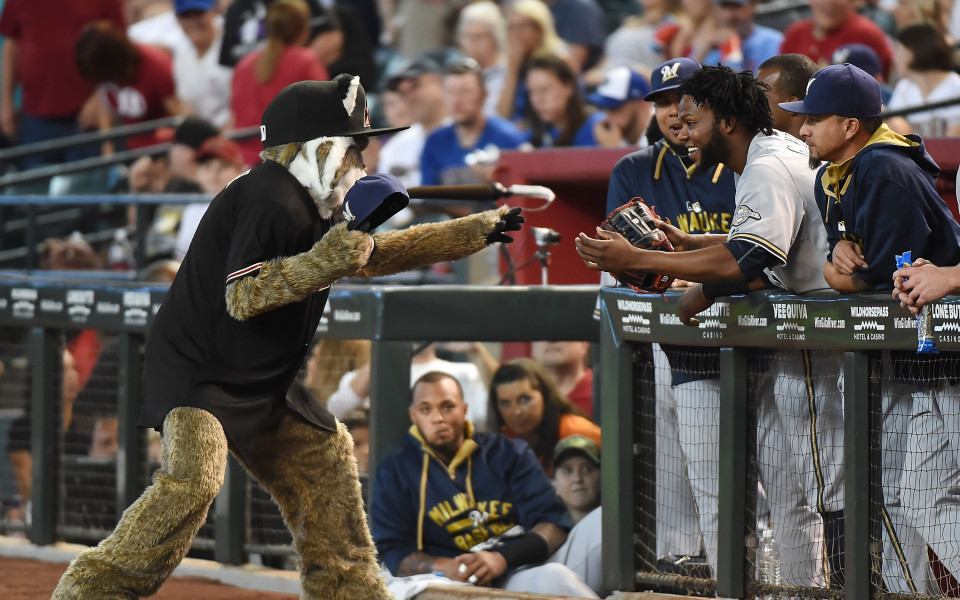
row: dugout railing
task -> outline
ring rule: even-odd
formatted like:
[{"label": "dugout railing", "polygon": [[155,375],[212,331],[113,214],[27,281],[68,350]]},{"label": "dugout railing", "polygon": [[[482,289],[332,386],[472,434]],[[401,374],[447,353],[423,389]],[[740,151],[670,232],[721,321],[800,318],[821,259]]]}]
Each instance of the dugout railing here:
[{"label": "dugout railing", "polygon": [[[599,408],[604,440],[603,479],[604,570],[609,588],[626,590],[665,589],[725,597],[878,597],[894,595],[884,588],[879,560],[881,502],[878,433],[882,369],[876,353],[892,349],[915,350],[914,318],[884,294],[847,297],[826,293],[798,296],[760,291],[741,298],[722,299],[696,329],[682,326],[676,320],[677,296],[640,296],[621,289],[601,291],[600,322],[593,317],[598,291],[583,286],[479,287],[347,287],[334,291],[317,335],[321,337],[372,340],[372,357],[371,470],[406,432],[411,342],[458,340],[496,341],[565,340],[599,341]],[[35,545],[67,539],[95,543],[150,480],[144,432],[135,427],[139,393],[142,338],[166,290],[123,281],[100,285],[8,276],[0,278],[0,352],[26,354],[30,380],[33,521],[25,533]],[[845,585],[843,589],[762,587],[755,582],[756,522],[756,383],[769,348],[836,349],[842,362],[845,441]],[[655,342],[720,348],[718,567],[716,574],[665,568],[657,551],[657,507],[650,490],[656,483],[655,404],[658,392],[650,346]],[[119,448],[113,461],[65,458],[62,451],[60,349],[64,331],[91,329],[116,334],[116,412],[119,424]],[[277,515],[235,461],[230,461],[225,486],[194,548],[221,562],[241,563],[252,553],[283,556],[289,553]],[[933,326],[943,356],[960,348],[960,299],[952,298],[934,305]],[[104,482],[97,497],[84,498],[68,480],[91,465]],[[111,512],[101,523],[91,523],[81,504],[106,504]],[[0,395],[13,384],[11,363],[0,380]],[[0,524],[0,534],[18,533]],[[261,535],[266,522],[273,537]],[[9,332],[21,333],[17,343]]]},{"label": "dugout railing", "polygon": [[[30,277],[0,273],[0,354],[8,367],[0,379],[0,450],[6,445],[10,415],[23,413],[12,406],[10,396],[20,394],[30,407],[30,444],[33,457],[31,523],[25,530],[0,520],[0,535],[26,535],[33,543],[43,545],[64,540],[93,544],[112,529],[121,511],[141,494],[155,465],[149,459],[145,432],[135,426],[141,386],[142,344],[149,322],[165,296],[166,289],[123,280],[91,285],[88,280],[60,281],[47,277]],[[593,317],[597,290],[586,287],[492,287],[426,286],[362,287],[340,286],[331,293],[316,335],[321,338],[372,340],[371,397],[384,399],[372,403],[370,473],[385,454],[398,445],[408,426],[410,363],[413,347],[424,341],[466,341],[523,342],[535,340],[597,340],[597,327]],[[65,333],[88,329],[115,335],[112,353],[101,352],[101,360],[114,361],[114,374],[107,384],[115,387],[107,404],[117,417],[120,447],[109,460],[64,452],[71,442],[63,430],[61,349]],[[260,487],[231,458],[222,491],[192,548],[195,555],[235,564],[244,562],[252,553],[271,558],[271,564],[280,564],[292,550],[278,513]],[[17,492],[5,464],[0,464],[0,494],[6,501]]]},{"label": "dugout railing", "polygon": [[[881,360],[883,350],[917,351],[916,319],[887,294],[843,296],[826,292],[802,295],[762,292],[717,302],[696,327],[683,326],[676,317],[678,296],[639,296],[623,289],[604,289],[602,296],[600,408],[605,449],[614,443],[619,451],[603,453],[604,559],[612,587],[627,589],[665,584],[691,593],[735,598],[770,597],[850,598],[899,597],[883,576],[897,577],[892,563],[882,560],[884,508],[880,449],[880,409],[890,378]],[[845,584],[842,589],[761,585],[757,580],[757,436],[758,404],[764,393],[758,383],[773,352],[785,349],[836,351],[842,377],[844,449]],[[656,424],[658,388],[649,346],[656,342],[719,348],[719,508],[717,572],[713,578],[700,570],[664,569],[657,550],[658,527],[665,525],[656,513]],[[953,297],[932,306],[932,328],[941,357],[949,359],[960,346],[960,307]],[[941,566],[960,552],[960,540],[950,538],[944,542],[954,553],[940,557],[925,547],[931,561],[933,582],[922,595],[956,595],[956,581]],[[919,450],[920,437],[906,441],[907,451]],[[950,490],[943,501],[957,505],[956,490]],[[948,532],[954,524],[945,521],[934,526]]]}]

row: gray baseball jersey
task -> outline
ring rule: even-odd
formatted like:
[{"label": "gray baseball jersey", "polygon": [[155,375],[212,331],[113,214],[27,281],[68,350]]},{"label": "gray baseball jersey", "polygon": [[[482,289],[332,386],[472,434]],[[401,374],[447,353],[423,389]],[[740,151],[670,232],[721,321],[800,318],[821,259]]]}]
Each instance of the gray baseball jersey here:
[{"label": "gray baseball jersey", "polygon": [[736,195],[736,206],[727,240],[743,240],[754,244],[777,257],[781,265],[764,270],[770,279],[780,287],[800,293],[812,290],[829,288],[822,274],[828,251],[826,232],[814,196],[816,172],[808,167],[808,150],[806,145],[788,134],[775,130],[772,135],[757,134],[749,146],[745,168],[737,180]]}]

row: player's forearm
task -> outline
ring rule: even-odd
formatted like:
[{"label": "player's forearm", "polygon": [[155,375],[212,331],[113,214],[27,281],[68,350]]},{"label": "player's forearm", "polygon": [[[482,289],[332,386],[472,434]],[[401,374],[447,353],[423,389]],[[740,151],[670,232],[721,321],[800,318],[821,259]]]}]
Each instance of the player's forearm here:
[{"label": "player's forearm", "polygon": [[948,294],[953,295],[960,294],[960,265],[950,267],[943,267],[942,272],[946,278],[949,289]]},{"label": "player's forearm", "polygon": [[652,273],[663,273],[678,279],[699,283],[715,283],[733,280],[743,280],[743,275],[736,260],[729,250],[724,245],[716,245],[696,250],[675,253],[654,251],[639,251],[635,263],[630,269]]},{"label": "player's forearm", "polygon": [[696,243],[698,248],[709,248],[711,247],[725,244],[728,240],[727,234],[702,234],[692,236],[692,238]]},{"label": "player's forearm", "polygon": [[436,558],[425,553],[417,551],[410,554],[405,557],[398,566],[396,576],[407,576],[426,573],[431,573],[438,570],[435,564]]},{"label": "player's forearm", "polygon": [[854,275],[850,276],[841,274],[831,262],[826,262],[824,269],[823,274],[826,281],[831,288],[839,292],[850,293],[868,291],[872,289],[869,285],[860,278]]},{"label": "player's forearm", "polygon": [[548,548],[548,555],[551,555],[566,541],[567,533],[557,525],[552,523],[540,523],[531,527],[531,532],[540,535],[546,540]]}]

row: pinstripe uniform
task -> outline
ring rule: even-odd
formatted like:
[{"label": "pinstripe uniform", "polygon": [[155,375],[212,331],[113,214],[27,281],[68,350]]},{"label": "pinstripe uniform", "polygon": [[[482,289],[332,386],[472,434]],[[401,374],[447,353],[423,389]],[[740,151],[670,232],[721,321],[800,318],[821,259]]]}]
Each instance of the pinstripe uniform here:
[{"label": "pinstripe uniform", "polygon": [[[827,351],[781,350],[774,352],[769,369],[760,379],[761,405],[759,414],[758,455],[760,469],[769,504],[775,535],[781,550],[783,582],[794,585],[819,586],[828,583],[829,565],[823,563],[823,515],[843,510],[842,450],[843,446],[842,402],[838,386],[838,356]],[[827,251],[826,233],[814,199],[815,172],[809,169],[807,147],[791,136],[775,130],[772,135],[757,134],[749,146],[745,167],[737,182],[736,208],[727,244],[739,261],[758,249],[766,252],[764,274],[775,286],[799,293],[828,288],[821,272]],[[840,547],[830,553],[839,556]],[[803,498],[797,497],[798,486]]]}]

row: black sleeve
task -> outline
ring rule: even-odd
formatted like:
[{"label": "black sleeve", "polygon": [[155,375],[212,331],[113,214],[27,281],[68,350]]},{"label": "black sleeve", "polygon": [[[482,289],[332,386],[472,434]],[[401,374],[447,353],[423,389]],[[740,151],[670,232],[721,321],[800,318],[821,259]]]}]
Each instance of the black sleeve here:
[{"label": "black sleeve", "polygon": [[239,32],[242,12],[246,3],[241,0],[236,0],[228,7],[224,17],[223,32],[219,62],[223,66],[231,68],[235,67],[240,57],[234,56],[234,49],[239,43]]}]

